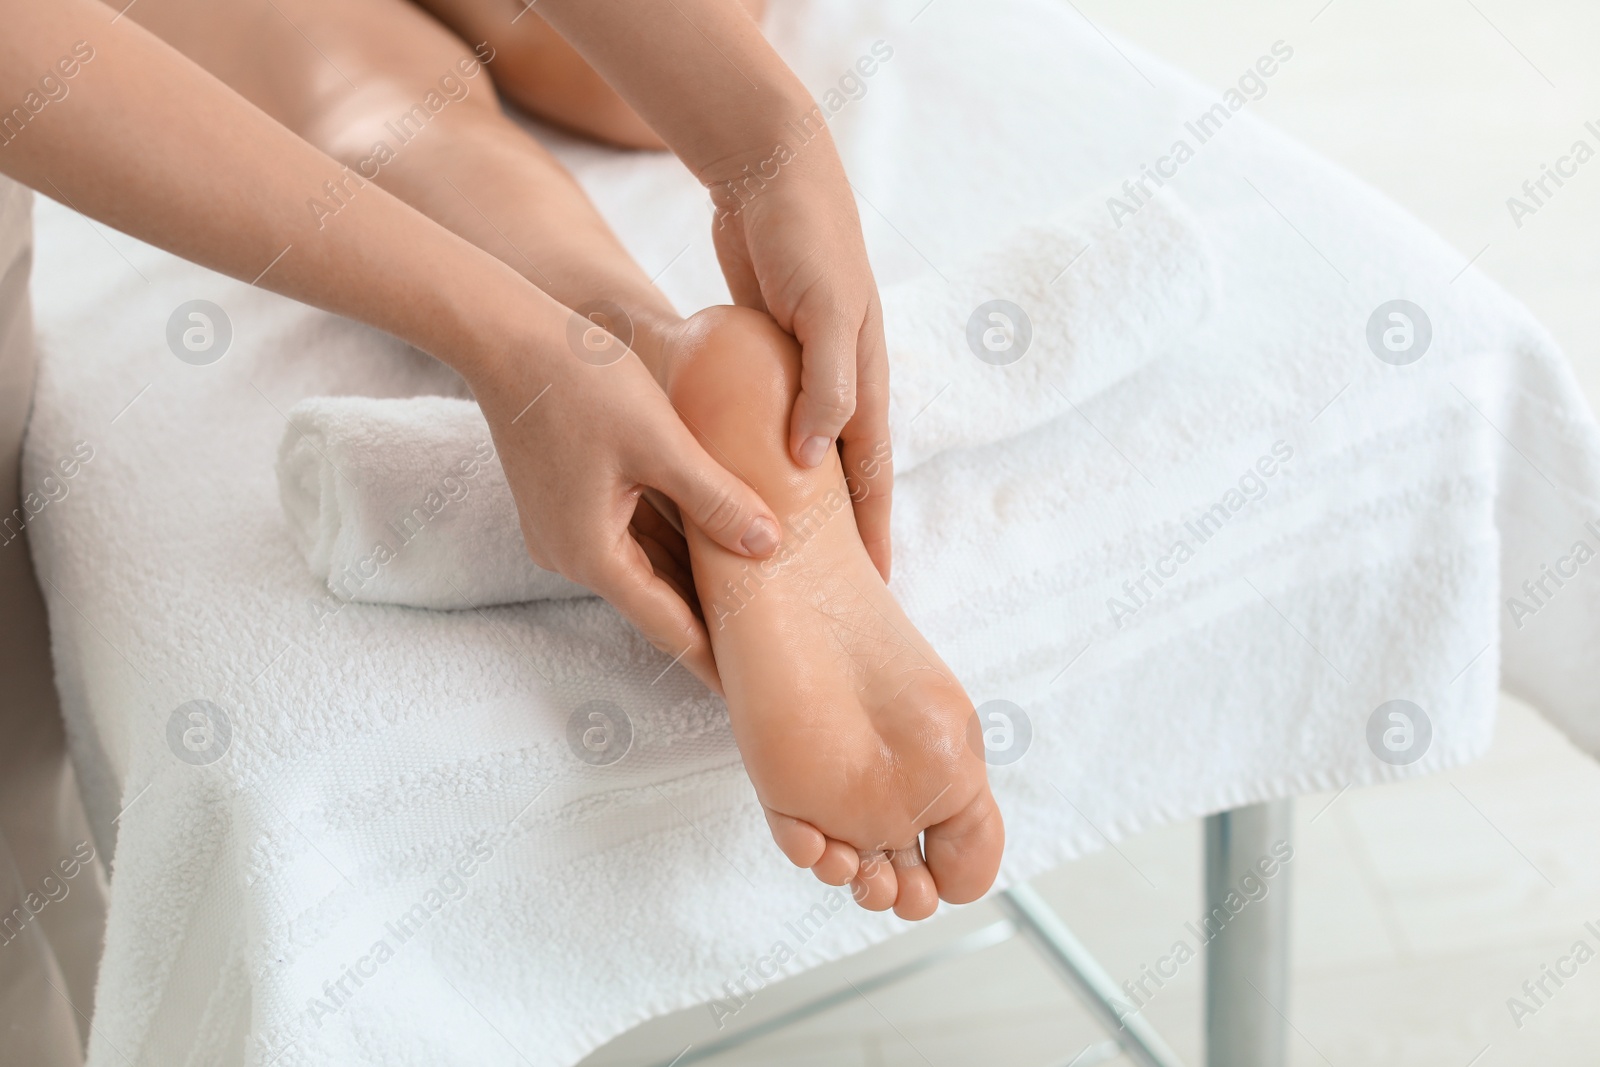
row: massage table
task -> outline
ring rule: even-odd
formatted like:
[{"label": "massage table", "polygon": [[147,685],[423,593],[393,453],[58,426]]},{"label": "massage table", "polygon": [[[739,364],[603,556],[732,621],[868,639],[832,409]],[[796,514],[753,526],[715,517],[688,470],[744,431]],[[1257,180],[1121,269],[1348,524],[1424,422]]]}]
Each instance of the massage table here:
[{"label": "massage table", "polygon": [[[851,177],[880,282],[935,276],[978,246],[1066,203],[1103,198],[1112,217],[1171,194],[1200,218],[1216,258],[1222,300],[1212,316],[1143,371],[1089,398],[1063,390],[1060,418],[1011,441],[930,461],[900,481],[895,532],[922,575],[896,576],[908,610],[980,705],[1003,699],[1029,717],[1032,740],[1022,758],[990,768],[1009,834],[999,886],[1012,928],[1036,940],[1092,998],[1101,978],[1025,882],[1146,827],[1209,815],[1213,877],[1224,883],[1277,842],[1287,798],[1442,771],[1485,752],[1501,685],[1531,702],[1590,753],[1600,750],[1596,583],[1571,579],[1515,612],[1508,606],[1600,518],[1600,435],[1556,346],[1528,312],[1399,207],[1251,116],[1255,82],[1293,76],[1293,41],[1261,40],[1254,82],[1204,87],[1047,0],[911,3],[790,0],[768,14],[765,30],[825,107]],[[568,1064],[645,1019],[717,997],[802,914],[828,915],[781,963],[791,974],[892,938],[901,921],[842,907],[773,848],[719,703],[594,598],[446,612],[340,602],[312,577],[288,535],[271,468],[289,407],[310,395],[465,395],[449,371],[391,338],[192,266],[41,200],[34,290],[41,363],[23,476],[35,488],[65,455],[93,454],[30,524],[72,751],[113,891],[88,1064]],[[631,252],[684,311],[728,299],[713,257],[706,196],[672,159],[614,152],[536,129],[577,175]],[[1282,918],[1266,908],[1212,965],[1218,1040],[1258,1045],[1232,1062],[1273,1062],[1273,1014],[1237,995],[1243,978],[1282,994]],[[626,760],[600,767],[573,757],[570,716],[593,700],[626,710],[633,742]],[[183,359],[167,340],[173,316],[199,299],[223,310],[232,338],[215,360]],[[1225,515],[1175,568],[1170,548],[1219,504]],[[1395,706],[1414,710],[1401,757],[1384,741]],[[1274,449],[1291,453],[1270,478],[1245,479]]]}]

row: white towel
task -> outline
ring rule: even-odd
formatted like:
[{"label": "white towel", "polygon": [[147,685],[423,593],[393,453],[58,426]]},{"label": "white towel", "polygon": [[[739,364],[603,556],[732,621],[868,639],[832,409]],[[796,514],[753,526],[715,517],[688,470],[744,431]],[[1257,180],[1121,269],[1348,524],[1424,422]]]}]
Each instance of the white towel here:
[{"label": "white towel", "polygon": [[1104,196],[1093,196],[1058,217],[1024,226],[956,269],[882,289],[885,329],[890,359],[891,431],[896,471],[905,474],[946,450],[978,447],[1026,433],[1141,370],[1203,324],[1218,298],[1214,264],[1201,228],[1176,195],[1164,198],[1120,225],[1106,212]]},{"label": "white towel", "polygon": [[587,589],[534,564],[524,545],[515,504],[481,410],[474,401],[443,397],[402,398],[320,397],[303,400],[290,410],[277,464],[279,493],[293,538],[312,571],[338,600],[456,609],[482,605],[587,596]]},{"label": "white towel", "polygon": [[[28,528],[51,618],[62,707],[114,878],[88,1065],[564,1067],[644,1017],[718,997],[772,974],[774,943],[785,941],[788,974],[889,937],[901,923],[849,907],[774,850],[720,704],[595,597],[452,612],[349,603],[334,614],[287,533],[271,466],[295,401],[334,393],[395,397],[449,391],[441,367],[388,338],[89,228],[64,208],[41,207],[36,298],[42,357],[24,476],[32,489],[83,439],[96,456]],[[1600,513],[1600,437],[1560,353],[1524,309],[1410,216],[1348,175],[1240,112],[1169,182],[1202,221],[1224,296],[1209,320],[1158,361],[1015,441],[943,454],[906,474],[897,493],[895,593],[977,702],[1013,701],[1032,719],[1031,748],[990,775],[1008,824],[1004,885],[1152,825],[1309,790],[1339,788],[1455,767],[1488,747],[1499,680],[1600,752],[1599,585],[1548,581]],[[899,6],[861,0],[783,0],[766,23],[776,46],[820,96],[879,38],[895,49],[865,92],[829,118],[857,190],[872,263],[886,286],[944,271],[1001,235],[1159,157],[1222,97],[1122,41],[1117,51],[1060,0]],[[676,161],[552,140],[602,212],[680,308],[725,301],[701,189]],[[223,305],[238,327],[228,356],[207,368],[180,362],[158,342],[172,309],[200,295]],[[1432,348],[1406,367],[1376,358],[1363,339],[1373,310],[1402,297],[1427,310]],[[1397,767],[1368,746],[1373,710],[1396,698],[1425,707],[1433,732],[1423,759]],[[634,741],[624,760],[598,768],[575,758],[568,727],[596,699],[628,710]],[[227,710],[235,730],[228,750],[203,767],[167,733],[175,711],[200,698]],[[421,903],[424,927],[371,974],[375,943]],[[478,863],[472,844],[517,817],[519,832]],[[1525,580],[1546,582],[1532,617],[1505,607]],[[1220,509],[1227,519],[1202,543],[1185,529]],[[1182,564],[1170,550],[1184,536],[1197,548]]]},{"label": "white towel", "polygon": [[[1216,301],[1215,269],[1198,226],[1176,197],[1168,197],[1118,227],[1096,197],[1055,219],[1022,227],[954,273],[887,288],[883,295],[891,368],[891,429],[897,471],[903,475],[945,450],[977,447],[1028,432],[1136,372],[1201,324]],[[307,398],[290,409],[277,464],[280,496],[292,534],[311,570],[339,600],[451,609],[588,595],[586,589],[534,564],[523,545],[516,506],[479,407],[471,401],[440,397],[385,399],[347,396]]]}]

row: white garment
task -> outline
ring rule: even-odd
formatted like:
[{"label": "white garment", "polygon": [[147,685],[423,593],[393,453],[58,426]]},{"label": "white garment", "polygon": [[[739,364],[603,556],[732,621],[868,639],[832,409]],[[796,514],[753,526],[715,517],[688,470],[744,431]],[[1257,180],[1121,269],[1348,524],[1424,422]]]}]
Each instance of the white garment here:
[{"label": "white garment", "polygon": [[[889,288],[882,294],[891,366],[891,422],[896,474],[902,476],[945,451],[980,447],[1030,432],[1143,368],[1200,326],[1216,300],[1214,266],[1190,214],[1171,199],[1154,203],[1123,227],[1111,223],[1099,199],[1057,219],[1028,224],[955,272]],[[473,401],[450,398],[315,397],[289,409],[277,466],[279,490],[291,531],[312,572],[341,600],[451,609],[588,595],[586,590],[531,562],[522,540],[517,510],[481,410]],[[914,574],[918,560],[901,560]]]},{"label": "white garment", "polygon": [[[394,341],[117,239],[142,278],[78,221],[53,206],[41,212],[41,375],[28,461],[31,478],[82,438],[97,456],[36,522],[64,700],[81,764],[103,761],[100,827],[119,810],[114,891],[90,1063],[227,1064],[302,1064],[565,1064],[650,1015],[719,996],[784,939],[799,969],[889,937],[899,920],[848,909],[772,847],[719,705],[594,598],[448,613],[331,602],[293,547],[271,471],[287,410],[306,396],[449,393],[450,377]],[[1221,279],[1217,312],[1159,361],[1011,443],[937,457],[908,474],[897,490],[896,540],[918,569],[894,580],[909,614],[980,703],[1002,697],[1027,709],[1033,737],[1024,757],[991,773],[1009,830],[1002,883],[1030,876],[1139,828],[1275,797],[1434,771],[1484,751],[1500,679],[1596,750],[1596,584],[1569,581],[1517,630],[1501,600],[1580,537],[1600,502],[1598,433],[1558,352],[1528,313],[1400,209],[1241,111],[1167,179],[1205,229]],[[856,188],[875,270],[885,287],[951,267],[1048,210],[1140,174],[1221,99],[1124,42],[1117,53],[1066,5],[1039,0],[889,5],[848,0],[794,0],[770,13],[769,36],[820,96],[879,39],[894,53],[830,119]],[[632,251],[684,310],[727,300],[709,240],[704,193],[676,162],[553,140]],[[168,316],[193,298],[214,299],[235,321],[233,348],[219,363],[191,367],[165,348]],[[1423,705],[1433,730],[1426,756],[1407,767],[1379,761],[1367,741],[1373,710],[1399,697]],[[1426,309],[1433,335],[1424,357],[1404,367],[1378,360],[1365,339],[1375,308],[1401,297]],[[596,700],[626,709],[633,747],[609,767],[581,762],[568,738]],[[199,767],[183,742],[197,698],[222,706],[234,731],[224,755]],[[389,926],[421,904],[420,931],[402,942]],[[1204,541],[1187,531],[1217,504],[1226,516]],[[789,928],[819,904],[826,919],[800,939]]]}]

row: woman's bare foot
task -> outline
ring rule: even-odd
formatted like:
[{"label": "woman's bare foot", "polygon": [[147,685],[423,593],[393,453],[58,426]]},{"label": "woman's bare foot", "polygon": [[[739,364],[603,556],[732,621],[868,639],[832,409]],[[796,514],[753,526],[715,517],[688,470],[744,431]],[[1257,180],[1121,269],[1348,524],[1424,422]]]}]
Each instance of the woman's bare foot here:
[{"label": "woman's bare foot", "polygon": [[670,344],[664,375],[673,404],[710,452],[759,491],[784,524],[784,546],[773,560],[757,564],[726,551],[687,524],[693,573],[740,749],[777,843],[790,859],[832,885],[851,881],[862,906],[916,920],[932,914],[939,898],[959,904],[982,896],[997,874],[1005,834],[973,733],[974,708],[952,673],[907,619],[860,542],[838,455],[815,470],[802,470],[790,460],[785,435],[800,376],[797,344],[764,314],[742,308],[709,308],[690,319]]}]

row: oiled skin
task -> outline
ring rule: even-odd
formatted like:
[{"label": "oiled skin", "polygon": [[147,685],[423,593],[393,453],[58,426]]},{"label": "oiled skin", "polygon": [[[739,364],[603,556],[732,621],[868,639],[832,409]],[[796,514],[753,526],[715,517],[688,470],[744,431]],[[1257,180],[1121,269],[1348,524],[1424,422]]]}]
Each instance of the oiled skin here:
[{"label": "oiled skin", "polygon": [[[790,458],[786,437],[799,384],[798,346],[763,313],[716,307],[684,321],[629,255],[560,164],[500,111],[498,94],[602,141],[645,147],[658,143],[632,112],[537,19],[483,0],[424,0],[438,22],[413,5],[389,0],[279,0],[272,6],[233,0],[142,0],[129,13],[224,79],[272,116],[354,168],[391,121],[473,53],[480,29],[493,50],[492,84],[481,75],[377,176],[376,183],[497,257],[570,308],[601,299],[619,304],[633,326],[633,350],[713,456],[755,488],[786,524],[822,504],[818,520],[786,534],[790,559],[765,572],[688,526],[688,551],[737,739],[778,844],[788,857],[834,885],[854,880],[861,904],[916,919],[933,912],[938,896],[955,903],[977,898],[993,883],[1003,843],[1002,822],[967,734],[973,707],[943,663],[905,618],[862,545],[836,452],[819,468],[803,471]],[[659,577],[675,589],[688,588],[682,547],[662,522],[635,520],[635,534]],[[692,652],[683,662],[704,679],[713,665]],[[754,591],[729,600],[728,581]],[[870,484],[874,472],[854,471],[856,484]]]},{"label": "oiled skin", "polygon": [[[778,843],[792,860],[837,884],[854,875],[857,899],[875,911],[892,905],[905,918],[925,918],[938,901],[968,902],[989,889],[997,871],[1005,835],[980,756],[969,741],[974,707],[946,665],[912,625],[874,568],[857,532],[843,472],[836,454],[815,470],[802,470],[788,456],[783,431],[798,388],[799,354],[796,343],[759,312],[730,307],[708,309],[691,319],[671,351],[666,382],[675,407],[711,453],[761,493],[784,525],[784,547],[772,561],[755,562],[733,555],[690,527],[688,539],[694,578],[723,683],[735,736]],[[858,872],[850,851],[865,857]],[[891,864],[875,857],[892,851]]]}]

